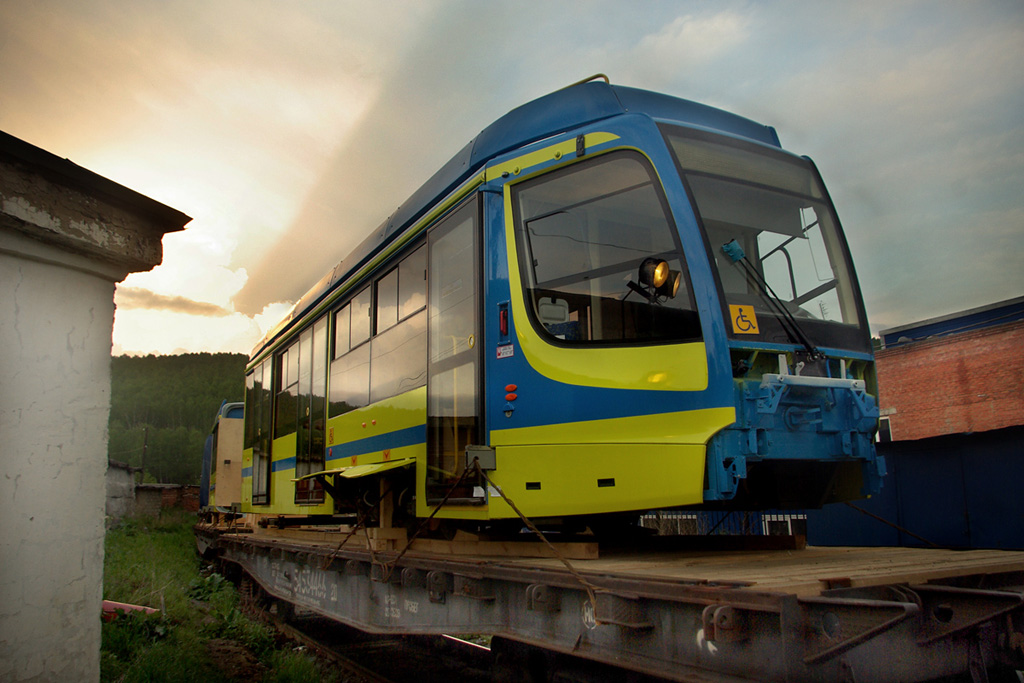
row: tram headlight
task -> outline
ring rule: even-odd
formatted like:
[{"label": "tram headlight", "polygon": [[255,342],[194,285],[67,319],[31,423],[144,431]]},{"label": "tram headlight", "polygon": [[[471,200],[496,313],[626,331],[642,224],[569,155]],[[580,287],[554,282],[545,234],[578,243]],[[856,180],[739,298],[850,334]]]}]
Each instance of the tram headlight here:
[{"label": "tram headlight", "polygon": [[669,270],[667,278],[661,286],[657,287],[656,292],[659,296],[664,296],[670,298],[674,298],[678,292],[681,282],[681,271]]},{"label": "tram headlight", "polygon": [[639,270],[639,279],[641,284],[656,288],[661,288],[669,279],[670,272],[669,265],[666,261],[649,257],[641,263]]}]

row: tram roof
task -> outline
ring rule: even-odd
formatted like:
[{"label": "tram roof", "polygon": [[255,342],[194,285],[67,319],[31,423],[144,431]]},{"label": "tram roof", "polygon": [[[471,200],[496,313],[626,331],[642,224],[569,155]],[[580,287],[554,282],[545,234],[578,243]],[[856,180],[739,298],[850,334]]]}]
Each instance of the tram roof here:
[{"label": "tram roof", "polygon": [[275,338],[285,332],[326,297],[335,286],[363,266],[384,247],[495,157],[537,141],[605,119],[628,113],[641,113],[656,119],[717,130],[777,147],[781,145],[774,128],[707,105],[659,93],[629,87],[612,85],[602,80],[591,80],[556,91],[515,108],[486,127],[417,190],[387,219],[336,266],[300,298],[289,314],[253,349],[252,358],[259,356]]}]

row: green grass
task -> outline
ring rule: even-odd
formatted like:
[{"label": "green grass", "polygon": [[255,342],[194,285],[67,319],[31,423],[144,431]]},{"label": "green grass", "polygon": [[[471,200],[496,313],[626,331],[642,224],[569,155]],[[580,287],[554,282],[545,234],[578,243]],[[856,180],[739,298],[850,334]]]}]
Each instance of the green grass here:
[{"label": "green grass", "polygon": [[259,677],[265,683],[304,683],[332,679],[309,655],[294,651],[288,642],[279,640],[271,628],[243,613],[235,586],[220,575],[201,568],[192,531],[195,517],[181,511],[169,511],[158,518],[134,517],[107,531],[105,551],[104,599],[157,608],[161,613],[147,616],[137,612],[122,616],[102,626],[101,680],[129,683],[146,681],[175,683],[251,681]]}]

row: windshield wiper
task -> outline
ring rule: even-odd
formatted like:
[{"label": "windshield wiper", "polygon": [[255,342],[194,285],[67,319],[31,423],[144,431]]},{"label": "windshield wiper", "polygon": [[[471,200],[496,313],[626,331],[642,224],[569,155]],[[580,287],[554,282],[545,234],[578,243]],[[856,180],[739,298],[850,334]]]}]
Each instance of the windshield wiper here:
[{"label": "windshield wiper", "polygon": [[722,250],[731,260],[735,264],[739,263],[748,280],[753,282],[764,298],[778,313],[784,330],[793,342],[801,344],[807,351],[809,360],[817,360],[824,357],[804,332],[793,315],[788,309],[780,297],[775,293],[746,256],[738,241],[734,239],[722,245]]}]

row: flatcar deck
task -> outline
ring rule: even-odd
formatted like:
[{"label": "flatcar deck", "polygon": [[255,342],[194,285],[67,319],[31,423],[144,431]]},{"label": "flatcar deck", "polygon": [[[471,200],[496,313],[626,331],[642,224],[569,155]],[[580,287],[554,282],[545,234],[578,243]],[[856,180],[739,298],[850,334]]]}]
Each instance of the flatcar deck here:
[{"label": "flatcar deck", "polygon": [[[838,547],[802,546],[769,550],[718,550],[710,543],[708,549],[644,551],[615,549],[598,551],[596,543],[577,542],[556,544],[558,550],[581,574],[663,582],[702,583],[745,586],[753,590],[779,592],[804,597],[818,595],[827,589],[920,583],[981,574],[987,575],[1024,571],[1024,551],[984,550],[954,550],[933,548],[877,547]],[[563,564],[540,542],[445,542],[415,541],[406,556],[412,558],[457,558],[470,566],[481,564],[512,569],[565,571]],[[280,533],[257,532],[255,537],[273,543],[299,544],[322,550],[335,549],[343,534],[315,531],[293,530]],[[344,549],[357,553],[364,549],[356,542]],[[396,553],[377,553],[383,563]]]},{"label": "flatcar deck", "polygon": [[797,550],[632,552],[612,549],[595,559],[512,558],[499,547],[489,546],[490,555],[448,555],[410,550],[403,555],[340,545],[324,536],[304,540],[295,532],[279,538],[269,534],[207,534],[207,540],[226,561],[236,563],[271,596],[368,631],[380,633],[487,633],[673,680],[694,680],[713,673],[717,680],[832,681],[853,674],[857,680],[925,681],[982,666],[1024,668],[1024,552],[893,548],[805,548]]},{"label": "flatcar deck", "polygon": [[[647,554],[626,554],[573,563],[580,571],[633,578],[731,583],[746,583],[752,589],[792,594],[802,597],[817,595],[829,588],[875,586],[902,583],[920,583],[977,573],[989,574],[1024,571],[1024,552],[978,550],[962,551],[934,549],[837,547],[809,547],[797,550],[655,553]],[[531,566],[555,565],[548,560],[533,560]]]}]

